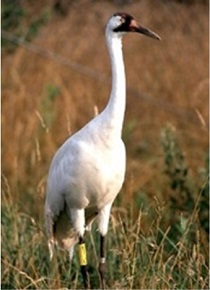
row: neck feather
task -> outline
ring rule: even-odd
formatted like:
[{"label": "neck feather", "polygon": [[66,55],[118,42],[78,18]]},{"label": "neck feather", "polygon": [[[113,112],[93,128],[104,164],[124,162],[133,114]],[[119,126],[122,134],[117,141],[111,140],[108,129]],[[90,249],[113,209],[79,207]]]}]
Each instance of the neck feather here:
[{"label": "neck feather", "polygon": [[125,94],[126,88],[125,73],[123,57],[122,48],[122,41],[121,37],[114,36],[106,33],[106,37],[107,45],[109,51],[111,63],[112,75],[112,87],[109,101],[105,109],[105,111],[108,117],[112,127],[120,132],[121,134],[124,117],[125,109],[125,98],[126,98]]}]

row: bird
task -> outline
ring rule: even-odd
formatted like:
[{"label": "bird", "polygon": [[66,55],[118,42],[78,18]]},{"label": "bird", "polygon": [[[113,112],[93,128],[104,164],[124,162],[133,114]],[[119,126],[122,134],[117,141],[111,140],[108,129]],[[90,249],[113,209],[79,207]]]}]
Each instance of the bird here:
[{"label": "bird", "polygon": [[125,71],[122,48],[122,39],[125,34],[131,32],[142,34],[155,39],[160,40],[160,36],[151,30],[140,24],[130,14],[123,12],[116,12],[108,20],[105,30],[105,37],[111,63],[111,70],[112,80],[110,97],[103,111],[96,116],[78,131],[69,137],[61,146],[55,154],[50,165],[47,183],[45,206],[45,215],[46,231],[48,238],[48,243],[51,259],[53,255],[55,246],[60,247],[68,251],[70,257],[72,260],[74,247],[77,243],[79,247],[79,260],[85,289],[90,288],[90,284],[87,268],[87,256],[84,237],[87,230],[91,230],[91,224],[96,219],[100,238],[100,246],[99,269],[101,283],[101,287],[105,289],[106,251],[105,238],[108,231],[110,212],[114,201],[121,189],[125,179],[126,163],[126,151],[124,143],[122,139],[122,133],[126,104],[126,84]]}]

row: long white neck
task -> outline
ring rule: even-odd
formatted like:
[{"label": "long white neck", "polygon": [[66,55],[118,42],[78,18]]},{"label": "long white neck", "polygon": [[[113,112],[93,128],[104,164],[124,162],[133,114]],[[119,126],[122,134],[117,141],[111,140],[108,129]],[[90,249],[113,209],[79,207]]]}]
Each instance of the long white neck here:
[{"label": "long white neck", "polygon": [[106,31],[106,41],[110,56],[112,73],[112,85],[110,97],[109,101],[104,111],[105,117],[106,115],[106,120],[112,130],[121,135],[122,128],[124,117],[125,112],[126,94],[126,88],[125,73],[123,57],[122,48],[122,41],[121,37],[113,35]]}]

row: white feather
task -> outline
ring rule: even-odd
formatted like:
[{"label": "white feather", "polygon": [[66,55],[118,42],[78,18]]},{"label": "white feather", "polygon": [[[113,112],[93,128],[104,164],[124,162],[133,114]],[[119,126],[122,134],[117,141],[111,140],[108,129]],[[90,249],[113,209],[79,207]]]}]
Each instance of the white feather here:
[{"label": "white feather", "polygon": [[122,52],[121,34],[113,33],[112,28],[120,20],[114,18],[110,19],[106,28],[106,40],[111,59],[112,69],[112,87],[109,101],[103,112],[97,116],[78,132],[73,135],[59,148],[52,161],[49,172],[47,188],[47,194],[45,208],[47,233],[50,240],[50,244],[51,256],[53,251],[53,244],[57,244],[70,252],[73,245],[78,242],[78,236],[83,236],[86,225],[87,227],[98,214],[98,224],[100,233],[104,236],[107,232],[111,206],[122,186],[125,174],[125,147],[121,138],[121,134],[125,109],[125,76]]}]

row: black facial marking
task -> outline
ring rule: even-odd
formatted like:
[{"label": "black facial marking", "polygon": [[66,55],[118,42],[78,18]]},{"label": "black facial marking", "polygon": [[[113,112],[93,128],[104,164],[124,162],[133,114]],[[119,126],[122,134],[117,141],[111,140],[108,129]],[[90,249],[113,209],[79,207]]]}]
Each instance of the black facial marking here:
[{"label": "black facial marking", "polygon": [[113,30],[115,32],[127,32],[131,29],[128,28],[130,28],[130,24],[131,22],[134,18],[130,15],[126,13],[115,13],[114,16],[120,16],[122,20],[122,24]]}]

